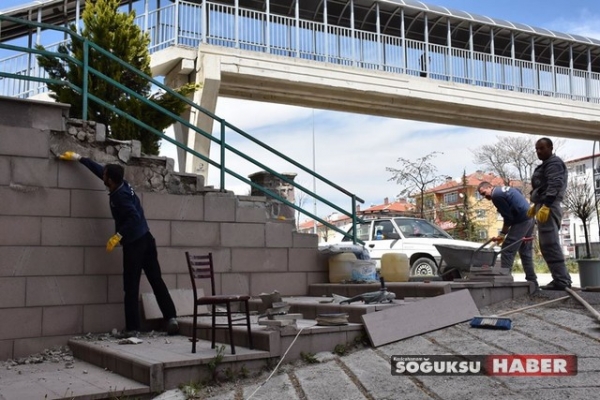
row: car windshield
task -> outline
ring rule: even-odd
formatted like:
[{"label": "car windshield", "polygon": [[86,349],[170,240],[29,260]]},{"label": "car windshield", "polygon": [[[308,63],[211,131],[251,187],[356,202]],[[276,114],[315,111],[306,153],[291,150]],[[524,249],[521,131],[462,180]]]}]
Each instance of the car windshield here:
[{"label": "car windshield", "polygon": [[395,221],[403,235],[405,238],[414,237],[423,237],[446,238],[452,238],[450,235],[440,228],[427,220],[410,218],[396,218]]}]

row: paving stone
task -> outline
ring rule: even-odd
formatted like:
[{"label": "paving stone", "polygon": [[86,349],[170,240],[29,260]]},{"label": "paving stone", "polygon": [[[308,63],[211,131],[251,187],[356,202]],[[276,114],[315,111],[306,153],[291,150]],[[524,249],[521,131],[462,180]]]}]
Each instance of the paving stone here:
[{"label": "paving stone", "polygon": [[248,386],[244,388],[243,395],[244,399],[263,400],[279,400],[283,399],[290,400],[294,400],[299,399],[293,384],[287,374],[281,374],[279,375],[275,375],[265,383],[266,378],[258,381],[256,385],[252,386]]},{"label": "paving stone", "polygon": [[337,364],[334,361],[326,363],[313,365],[297,370],[295,374],[300,382],[303,391],[305,392],[307,400],[341,399],[348,400],[364,400],[365,396],[361,393],[359,389]]}]

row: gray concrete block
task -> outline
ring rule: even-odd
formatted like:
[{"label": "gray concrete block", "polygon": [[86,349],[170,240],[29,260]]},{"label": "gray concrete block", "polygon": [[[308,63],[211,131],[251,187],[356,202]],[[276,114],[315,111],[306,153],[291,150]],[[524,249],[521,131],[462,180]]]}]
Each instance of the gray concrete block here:
[{"label": "gray concrete block", "polygon": [[171,225],[171,246],[216,247],[220,246],[220,230],[219,226],[220,224],[212,222],[184,222],[174,221],[170,223]]},{"label": "gray concrete block", "polygon": [[220,223],[220,242],[222,247],[265,247],[265,224],[237,223]]},{"label": "gray concrete block", "polygon": [[154,236],[157,246],[171,246],[171,221],[150,220],[147,221],[152,235]]},{"label": "gray concrete block", "polygon": [[10,227],[10,229],[0,229],[0,246],[33,246],[41,244],[41,217],[7,216],[0,216],[0,226],[5,227]]},{"label": "gray concrete block", "polygon": [[8,308],[25,307],[25,296],[26,278],[22,277],[7,277],[5,278],[0,278],[0,308]]},{"label": "gray concrete block", "polygon": [[277,289],[283,296],[301,296],[307,294],[306,273],[278,273],[274,272],[270,273],[252,273],[250,279],[250,286],[251,290],[250,295],[255,296],[265,292],[269,293]]},{"label": "gray concrete block", "polygon": [[53,102],[7,98],[0,98],[0,108],[3,112],[0,115],[0,126],[13,127],[33,128],[41,130],[45,130],[60,131],[65,129],[66,123],[65,119],[68,115],[69,105],[60,103]]},{"label": "gray concrete block", "polygon": [[71,190],[71,217],[98,218],[112,218],[109,203],[109,197],[106,191],[86,190]]},{"label": "gray concrete block", "polygon": [[250,294],[250,274],[228,273],[220,274],[221,280],[220,294]]},{"label": "gray concrete block", "polygon": [[317,248],[289,248],[289,271],[318,272],[324,272],[328,273],[328,267],[324,267],[319,261],[319,256]]},{"label": "gray concrete block", "polygon": [[83,311],[83,332],[93,332],[97,333],[104,332],[110,332],[113,328],[120,329],[125,329],[125,321],[123,303],[118,304],[95,304],[85,305]]},{"label": "gray concrete block", "polygon": [[0,276],[39,276],[50,275],[54,276],[65,275],[75,275],[83,273],[84,248],[66,247],[10,246],[0,246]]},{"label": "gray concrete block", "polygon": [[317,248],[319,240],[318,234],[308,233],[292,232],[293,240],[293,247],[297,248],[301,248],[305,247],[310,248]]},{"label": "gray concrete block", "polygon": [[2,201],[3,207],[1,212],[5,215],[36,216],[69,216],[70,193],[66,190],[46,188],[48,189],[25,187],[17,185],[13,185],[9,187],[0,187],[0,198]]},{"label": "gray concrete block", "polygon": [[114,233],[114,221],[107,219],[67,218],[62,218],[46,217],[42,219],[41,229],[42,245],[51,246],[105,246],[107,241]]},{"label": "gray concrete block", "polygon": [[51,187],[57,187],[58,183],[58,170],[56,161],[49,159],[41,159],[20,157],[16,157],[11,160],[11,183],[27,186],[33,186],[46,188]]},{"label": "gray concrete block", "polygon": [[234,248],[231,253],[232,257],[232,272],[284,272],[288,270],[288,253],[287,249],[267,249],[263,248],[249,249],[243,249]]},{"label": "gray concrete block", "polygon": [[123,270],[122,263],[122,251],[116,250],[107,254],[105,247],[101,247],[90,247],[80,248],[84,253],[83,260],[84,258],[83,266],[85,275],[116,275],[121,276]]},{"label": "gray concrete block", "polygon": [[18,308],[0,309],[0,321],[5,321],[0,326],[0,340],[11,339],[16,339],[40,336],[41,334],[42,312],[42,308],[38,307],[31,307],[27,308]]},{"label": "gray concrete block", "polygon": [[284,247],[288,248],[292,246],[292,232],[295,228],[294,225],[288,222],[280,221],[270,221],[265,224],[264,229],[265,229],[266,247]]},{"label": "gray concrete block", "polygon": [[67,335],[65,336],[39,337],[19,339],[14,340],[14,358],[19,358],[28,356],[32,354],[40,353],[46,349],[50,349],[59,346],[63,346],[73,335]]},{"label": "gray concrete block", "polygon": [[43,158],[49,159],[49,132],[30,128],[16,127],[0,127],[0,155]]},{"label": "gray concrete block", "polygon": [[[243,398],[247,399],[251,395],[256,391],[255,399],[265,400],[279,400],[283,399],[290,400],[294,400],[299,399],[293,384],[286,373],[279,375],[275,375],[263,385],[259,389],[259,385],[267,378],[265,377],[254,386],[246,386],[243,391]],[[233,395],[230,399],[234,399]]]},{"label": "gray concrete block", "polygon": [[72,335],[82,332],[83,326],[83,306],[57,306],[55,307],[44,307],[43,312],[42,334],[45,336]]},{"label": "gray concrete block", "polygon": [[263,223],[267,221],[267,212],[263,202],[262,205],[250,206],[242,206],[238,203],[236,210],[236,222],[242,222]]},{"label": "gray concrete block", "polygon": [[58,187],[63,188],[94,190],[107,192],[102,180],[90,172],[85,166],[78,162],[68,161],[57,161],[58,171]]},{"label": "gray concrete block", "polygon": [[7,157],[0,156],[0,185],[8,185],[10,182],[11,173],[10,172],[10,159],[11,158]]},{"label": "gray concrete block", "polygon": [[69,305],[106,303],[107,299],[107,278],[104,276],[66,276],[62,277],[29,277],[27,281],[27,286],[26,303],[27,307],[58,305]]},{"label": "gray concrete block", "polygon": [[[325,399],[363,400],[365,398],[357,386],[343,370],[338,367],[334,361],[322,364],[316,364],[296,371],[296,375],[301,383],[302,390],[306,393],[306,398],[310,400]],[[319,385],[311,384],[316,381],[328,383],[325,385]]]},{"label": "gray concrete block", "polygon": [[235,221],[236,213],[236,196],[232,193],[210,192],[204,196],[204,217],[206,221],[228,221],[232,222]]},{"label": "gray concrete block", "polygon": [[143,205],[145,214],[147,219],[171,220],[194,221],[202,221],[204,217],[204,196],[190,196],[166,194],[152,193],[148,192],[143,194]]}]

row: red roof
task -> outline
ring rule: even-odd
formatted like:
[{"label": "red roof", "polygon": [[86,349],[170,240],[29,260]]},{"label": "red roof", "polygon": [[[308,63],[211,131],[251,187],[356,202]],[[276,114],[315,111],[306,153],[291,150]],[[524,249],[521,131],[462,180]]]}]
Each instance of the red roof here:
[{"label": "red roof", "polygon": [[[474,187],[478,186],[481,182],[486,181],[490,183],[494,186],[504,186],[504,182],[501,177],[497,176],[493,173],[483,173],[478,171],[478,172],[473,173],[466,176],[466,185],[470,187]],[[449,191],[463,186],[462,177],[459,181],[453,180],[448,180],[442,184],[430,189],[426,190],[425,193],[431,193]],[[521,186],[521,181],[512,181],[510,186]]]}]

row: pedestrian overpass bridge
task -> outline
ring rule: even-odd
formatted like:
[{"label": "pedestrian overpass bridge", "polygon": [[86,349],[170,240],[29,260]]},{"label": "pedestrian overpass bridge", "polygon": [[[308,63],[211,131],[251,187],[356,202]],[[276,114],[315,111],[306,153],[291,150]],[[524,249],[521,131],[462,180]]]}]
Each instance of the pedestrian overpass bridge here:
[{"label": "pedestrian overpass bridge", "polygon": [[[201,83],[203,88],[195,93],[194,102],[214,113],[218,97],[222,96],[430,122],[543,135],[596,140],[600,135],[600,40],[552,31],[409,0],[378,2],[370,0],[277,0],[173,1],[161,7],[160,0],[123,1],[126,7],[137,10],[136,22],[150,35],[153,76],[165,76],[165,83],[174,87],[187,82]],[[56,23],[55,10],[63,6],[63,20],[77,20],[84,0],[43,0],[7,11],[9,15]],[[42,74],[34,60],[19,54],[0,60],[0,68],[25,74]],[[30,97],[43,92],[44,88],[3,79],[0,83],[0,95]],[[210,140],[189,134],[179,123],[175,130],[177,140],[203,154],[209,154]],[[44,32],[19,32],[18,27],[3,23],[0,32],[3,41],[28,35],[30,41],[39,41]],[[177,156],[186,171],[205,175],[204,165],[181,150]],[[193,114],[188,116],[191,122],[206,132],[212,132],[212,119]]]}]

